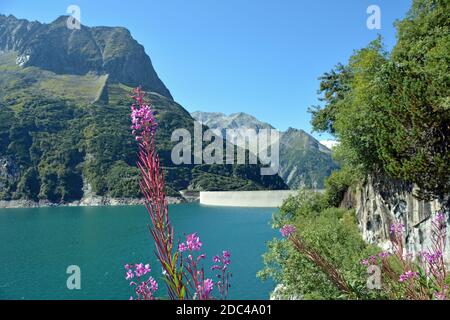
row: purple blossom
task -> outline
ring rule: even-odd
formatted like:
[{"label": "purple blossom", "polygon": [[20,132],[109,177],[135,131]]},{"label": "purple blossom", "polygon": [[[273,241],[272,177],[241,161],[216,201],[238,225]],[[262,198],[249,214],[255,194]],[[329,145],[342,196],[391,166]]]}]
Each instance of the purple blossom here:
[{"label": "purple blossom", "polygon": [[360,262],[361,264],[366,266],[373,265],[377,264],[378,260],[378,257],[374,255],[370,256],[369,258],[361,260]]},{"label": "purple blossom", "polygon": [[439,250],[437,250],[437,251],[433,253],[427,252],[421,252],[420,254],[429,264],[433,264],[439,261],[442,256],[442,252]]},{"label": "purple blossom", "polygon": [[141,141],[145,137],[149,137],[154,136],[157,128],[157,123],[152,110],[151,107],[144,102],[144,94],[140,88],[134,89],[135,96],[132,97],[137,103],[138,105],[133,104],[131,107],[131,118],[132,126],[131,124],[132,133],[136,138],[137,141]]},{"label": "purple blossom", "polygon": [[158,287],[158,283],[151,277],[149,279],[149,287],[152,292],[153,292],[157,291]]},{"label": "purple blossom", "polygon": [[132,270],[128,270],[126,273],[126,280],[130,280],[130,279],[134,278],[134,274]]},{"label": "purple blossom", "polygon": [[185,243],[180,243],[178,247],[178,251],[181,252],[181,253],[186,251],[187,249],[187,247]]},{"label": "purple blossom", "polygon": [[[158,285],[154,278],[150,276],[147,280],[140,282],[130,281],[130,287],[134,287],[134,291],[137,300],[153,300],[154,298],[153,293],[158,289]],[[127,270],[126,275],[126,280],[130,280],[135,277],[139,279],[140,278],[145,275],[151,271],[150,265],[148,264],[139,263],[134,265],[126,264],[125,269]],[[134,296],[130,296],[130,300],[134,300]]]},{"label": "purple blossom", "polygon": [[401,223],[393,223],[390,228],[390,233],[394,235],[401,236],[403,233],[405,226]]},{"label": "purple blossom", "polygon": [[217,255],[216,254],[213,258],[213,262],[215,263],[219,263],[221,261],[219,256]]},{"label": "purple blossom", "polygon": [[214,287],[214,284],[212,280],[210,279],[205,279],[201,285],[199,285],[198,290],[200,292],[204,299],[207,299],[210,295]]},{"label": "purple blossom", "polygon": [[292,225],[284,225],[280,230],[281,235],[285,238],[289,238],[290,236],[296,232],[296,227]]},{"label": "purple blossom", "polygon": [[136,136],[136,140],[140,141],[145,134],[154,135],[157,125],[155,117],[154,117],[152,109],[148,105],[144,105],[139,107],[132,106],[132,110],[131,117],[132,124],[131,128],[132,130],[132,134]]},{"label": "purple blossom", "polygon": [[418,272],[408,271],[401,275],[400,276],[399,281],[402,282],[404,282],[410,279],[413,279],[418,277]]},{"label": "purple blossom", "polygon": [[197,235],[197,233],[195,233],[188,235],[186,238],[186,244],[187,248],[191,251],[198,251],[201,249],[202,243]]},{"label": "purple blossom", "polygon": [[149,263],[144,266],[144,264],[140,263],[135,266],[135,273],[137,277],[141,277],[143,276],[151,271]]},{"label": "purple blossom", "polygon": [[388,253],[390,252],[384,251],[380,253],[379,252],[379,257],[383,259],[388,257],[392,254]]},{"label": "purple blossom", "polygon": [[222,261],[225,267],[229,265],[231,262],[231,253],[230,255],[229,251],[223,251]]},{"label": "purple blossom", "polygon": [[435,299],[438,300],[446,300],[446,296],[445,292],[435,292],[434,295]]},{"label": "purple blossom", "polygon": [[440,226],[445,225],[446,218],[444,213],[442,212],[438,212],[435,217],[435,222]]}]

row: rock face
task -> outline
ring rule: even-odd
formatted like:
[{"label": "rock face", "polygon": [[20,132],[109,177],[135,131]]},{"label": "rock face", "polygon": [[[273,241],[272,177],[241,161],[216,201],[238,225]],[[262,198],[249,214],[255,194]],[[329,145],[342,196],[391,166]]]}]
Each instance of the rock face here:
[{"label": "rock face", "polygon": [[[367,242],[379,245],[388,250],[390,246],[390,225],[394,222],[402,222],[405,226],[405,242],[407,250],[415,256],[421,251],[429,249],[431,245],[432,218],[437,211],[444,210],[447,214],[447,219],[449,218],[449,197],[440,201],[436,200],[428,202],[417,199],[414,195],[415,191],[413,186],[387,178],[377,178],[369,177],[366,182],[358,187],[355,192],[347,193],[346,198],[344,201],[347,208],[351,202],[356,210],[356,214],[363,237]],[[450,231],[447,235],[446,260],[450,262]],[[450,225],[448,219],[446,225]]]},{"label": "rock face", "polygon": [[149,57],[145,52],[144,47],[134,40],[127,29],[120,27],[91,27],[81,26],[81,29],[68,29],[67,24],[68,16],[62,16],[49,24],[44,24],[37,22],[31,22],[24,19],[18,19],[11,15],[7,16],[0,14],[0,51],[15,51],[19,53],[16,63],[22,66],[34,66],[60,74],[72,74],[83,75],[91,72],[97,74],[108,74],[111,82],[120,82],[134,87],[140,85],[146,90],[158,93],[168,98],[173,99],[170,93],[156,73]]},{"label": "rock face", "polygon": [[0,196],[4,196],[6,195],[2,195],[3,191],[7,185],[13,183],[17,182],[20,176],[20,169],[16,162],[15,162],[13,157],[9,156],[4,156],[6,157],[0,157]]}]

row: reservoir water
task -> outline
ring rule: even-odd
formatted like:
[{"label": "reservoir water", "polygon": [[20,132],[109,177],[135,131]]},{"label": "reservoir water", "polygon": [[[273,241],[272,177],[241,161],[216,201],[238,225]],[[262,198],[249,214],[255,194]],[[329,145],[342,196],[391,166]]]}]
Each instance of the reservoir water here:
[{"label": "reservoir water", "polygon": [[[0,209],[0,299],[129,299],[131,292],[124,277],[124,263],[148,262],[152,265],[152,275],[156,278],[161,278],[161,267],[156,263],[151,238],[146,225],[149,221],[145,208],[141,206],[128,206],[124,207],[61,207],[21,209]],[[210,266],[213,255],[227,249],[232,253],[232,285],[230,292],[230,299],[268,299],[270,292],[275,286],[272,282],[261,282],[255,274],[263,267],[261,255],[266,251],[266,242],[279,235],[270,226],[271,215],[277,209],[269,208],[244,208],[208,207],[194,203],[170,206],[169,210],[176,237],[183,240],[186,233],[198,232],[203,244],[203,251],[208,255],[204,266]],[[71,265],[78,265],[81,271],[81,290],[68,290],[66,283],[67,279],[66,268]],[[165,285],[159,279],[160,289]]]}]

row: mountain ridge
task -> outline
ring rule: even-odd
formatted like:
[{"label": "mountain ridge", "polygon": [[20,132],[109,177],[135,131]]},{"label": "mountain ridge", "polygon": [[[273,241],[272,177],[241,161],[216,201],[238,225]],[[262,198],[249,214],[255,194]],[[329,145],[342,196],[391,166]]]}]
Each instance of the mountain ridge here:
[{"label": "mountain ridge", "polygon": [[[338,166],[332,159],[331,150],[305,131],[291,127],[283,132],[278,131],[280,135],[280,169],[279,174],[284,181],[292,189],[298,188],[304,186],[310,188],[323,188],[325,178],[330,175],[332,171],[336,170]],[[197,111],[190,114],[197,120],[212,129],[220,131],[224,137],[227,129],[244,129],[242,128],[255,129],[257,133],[261,129],[274,129],[274,127],[268,123],[263,122],[251,115],[241,112],[228,115],[218,112],[205,112]]]}]

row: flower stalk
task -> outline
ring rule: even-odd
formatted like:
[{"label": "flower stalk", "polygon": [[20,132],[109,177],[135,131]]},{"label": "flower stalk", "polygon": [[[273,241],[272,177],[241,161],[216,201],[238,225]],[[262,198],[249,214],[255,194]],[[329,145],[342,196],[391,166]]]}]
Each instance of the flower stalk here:
[{"label": "flower stalk", "polygon": [[[139,88],[135,88],[132,96],[135,102],[131,107],[132,132],[139,146],[137,166],[141,174],[140,188],[145,200],[145,206],[150,218],[151,223],[147,226],[155,244],[155,254],[162,267],[163,273],[163,279],[166,285],[169,298],[173,300],[197,299],[202,300],[212,299],[212,292],[216,284],[221,298],[226,299],[228,295],[229,281],[231,274],[226,270],[231,261],[229,251],[224,251],[222,262],[222,275],[218,276],[221,280],[215,284],[212,279],[206,278],[204,268],[200,262],[207,256],[203,254],[195,256],[195,252],[200,251],[202,244],[196,232],[188,235],[185,242],[179,244],[177,249],[174,249],[174,229],[171,224],[169,217],[168,203],[165,192],[164,174],[162,170],[159,156],[156,150],[155,135],[158,126],[150,104],[145,101],[143,91]],[[146,300],[154,300],[154,293],[158,287],[156,281],[151,277],[147,280],[139,283],[141,277],[151,271],[149,265],[138,264],[136,265],[125,265],[126,273],[125,278],[131,281],[130,286],[134,287],[137,299]],[[185,259],[182,255],[187,250],[189,254]],[[138,283],[131,279],[138,278]]]}]

